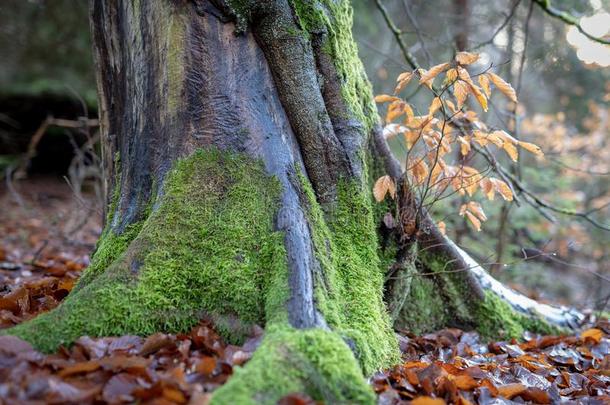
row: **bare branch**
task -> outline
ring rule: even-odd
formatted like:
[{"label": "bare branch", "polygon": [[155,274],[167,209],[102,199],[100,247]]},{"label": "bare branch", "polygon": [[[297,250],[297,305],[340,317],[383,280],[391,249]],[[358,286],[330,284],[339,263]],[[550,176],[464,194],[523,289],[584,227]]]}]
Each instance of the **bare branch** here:
[{"label": "bare branch", "polygon": [[551,16],[560,20],[569,25],[576,27],[580,33],[581,33],[591,40],[604,45],[610,45],[610,39],[606,39],[594,36],[583,29],[577,18],[573,16],[569,13],[555,8],[551,5],[551,0],[531,0],[535,3],[546,13]]},{"label": "bare branch", "polygon": [[381,0],[375,0],[377,7],[381,13],[389,28],[393,34],[400,48],[404,58],[407,62],[414,70],[420,68],[415,57],[410,52],[401,37],[402,31],[395,25],[393,21],[390,17],[388,11],[382,3]]}]

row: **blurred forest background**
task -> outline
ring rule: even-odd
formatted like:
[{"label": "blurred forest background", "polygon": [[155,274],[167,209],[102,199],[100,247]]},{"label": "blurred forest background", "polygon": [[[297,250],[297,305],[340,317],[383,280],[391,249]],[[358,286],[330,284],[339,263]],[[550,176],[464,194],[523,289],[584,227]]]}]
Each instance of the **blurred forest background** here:
[{"label": "blurred forest background", "polygon": [[[597,310],[609,310],[610,291],[610,47],[594,43],[563,22],[546,14],[532,2],[524,0],[394,0],[382,2],[407,49],[424,69],[451,59],[456,51],[472,51],[482,54],[475,67],[482,71],[490,66],[516,88],[520,102],[516,110],[500,96],[493,98],[485,122],[509,130],[516,138],[541,145],[546,157],[541,160],[524,153],[516,166],[499,159],[534,197],[521,193],[520,204],[481,201],[489,219],[478,233],[457,213],[464,197],[454,196],[434,204],[433,217],[446,223],[447,234],[501,280],[532,297]],[[45,249],[70,250],[85,262],[99,232],[102,217],[96,119],[96,92],[89,34],[87,1],[66,0],[5,0],[0,3],[0,164],[2,172],[0,225],[4,279],[11,278],[9,261],[37,260]],[[358,0],[354,2],[354,31],[362,58],[376,94],[392,94],[398,74],[411,70],[395,36],[379,9],[377,0]],[[553,6],[580,18],[584,28],[600,38],[610,32],[610,2],[606,0],[554,0]],[[405,96],[411,105],[427,106],[429,95],[415,91]],[[391,143],[398,158],[406,155],[404,143]]]}]

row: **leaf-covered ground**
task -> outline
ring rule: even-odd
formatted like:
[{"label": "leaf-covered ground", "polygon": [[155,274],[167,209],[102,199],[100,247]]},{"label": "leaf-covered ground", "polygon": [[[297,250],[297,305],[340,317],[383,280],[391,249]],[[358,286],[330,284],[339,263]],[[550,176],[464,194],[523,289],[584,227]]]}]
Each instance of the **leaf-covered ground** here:
[{"label": "leaf-covered ground", "polygon": [[[474,333],[450,328],[420,337],[401,332],[399,340],[404,361],[392,369],[377,373],[369,380],[381,404],[411,403],[422,405],[453,403],[462,404],[559,403],[610,404],[610,322],[599,320],[579,335],[561,337],[525,335],[522,342],[484,342]],[[228,380],[234,369],[248,361],[261,340],[262,329],[241,347],[225,344],[209,323],[203,322],[188,334],[172,335],[159,333],[148,337],[129,336],[98,338],[81,337],[73,346],[48,356],[37,352],[26,342],[10,336],[0,337],[0,403],[146,403],[165,404],[206,403],[214,389]],[[64,230],[71,217],[57,208],[66,206],[71,197],[67,190],[44,190],[34,188],[36,193],[23,196],[27,207],[17,207],[6,193],[2,198],[3,207],[12,207],[0,213],[0,327],[10,327],[56,306],[69,292],[88,261],[88,255],[99,232],[99,222],[89,221],[71,233]],[[295,393],[280,400],[282,404],[314,404],[310,398]]]}]

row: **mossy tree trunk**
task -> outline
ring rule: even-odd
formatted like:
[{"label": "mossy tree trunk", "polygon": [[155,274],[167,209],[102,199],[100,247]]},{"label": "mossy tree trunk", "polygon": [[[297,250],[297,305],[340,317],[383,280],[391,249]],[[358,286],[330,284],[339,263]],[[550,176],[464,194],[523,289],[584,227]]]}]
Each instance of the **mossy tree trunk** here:
[{"label": "mossy tree trunk", "polygon": [[[106,226],[90,265],[72,293],[58,309],[10,330],[48,352],[83,335],[146,334],[187,329],[203,317],[213,320],[225,339],[239,343],[254,325],[265,325],[265,339],[251,361],[214,395],[215,403],[273,403],[284,394],[300,390],[329,403],[372,403],[374,398],[363,377],[398,360],[398,350],[392,326],[416,328],[450,325],[486,328],[491,334],[506,324],[518,333],[522,319],[495,310],[496,299],[484,293],[470,271],[444,274],[445,267],[456,268],[457,249],[445,243],[432,221],[423,217],[419,241],[403,240],[399,230],[381,227],[385,206],[372,203],[370,182],[383,172],[401,176],[379,131],[372,95],[351,34],[351,6],[347,0],[193,1],[164,0],[144,1],[91,0],[91,18],[96,60],[108,200]],[[415,277],[420,269],[439,271],[436,277]],[[401,213],[412,206],[408,199],[399,199]]]}]

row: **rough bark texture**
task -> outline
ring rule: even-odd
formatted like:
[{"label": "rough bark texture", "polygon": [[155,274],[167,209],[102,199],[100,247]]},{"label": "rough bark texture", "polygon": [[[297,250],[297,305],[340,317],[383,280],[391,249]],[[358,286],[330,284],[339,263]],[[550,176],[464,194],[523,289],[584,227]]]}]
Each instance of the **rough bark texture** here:
[{"label": "rough bark texture", "polygon": [[[374,397],[363,377],[399,359],[391,322],[414,329],[449,324],[494,329],[513,315],[497,314],[469,271],[447,277],[441,269],[448,263],[464,264],[454,246],[444,243],[430,218],[424,215],[419,240],[408,244],[388,230],[378,228],[387,205],[373,204],[370,182],[383,171],[399,179],[401,174],[375,124],[377,119],[371,93],[351,35],[351,6],[347,0],[205,1],[164,0],[146,1],[91,0],[91,16],[98,81],[108,199],[106,227],[88,269],[73,292],[58,309],[8,331],[50,351],[83,335],[149,334],[159,330],[184,331],[203,317],[212,318],[225,338],[238,343],[256,323],[267,330],[261,349],[212,397],[215,403],[274,403],[285,393],[300,391],[330,403],[373,403]],[[407,277],[387,284],[386,294],[392,320],[383,301],[384,279],[388,270]],[[439,270],[434,277],[416,278],[420,269]],[[409,207],[409,202],[399,201],[399,208]]]}]

